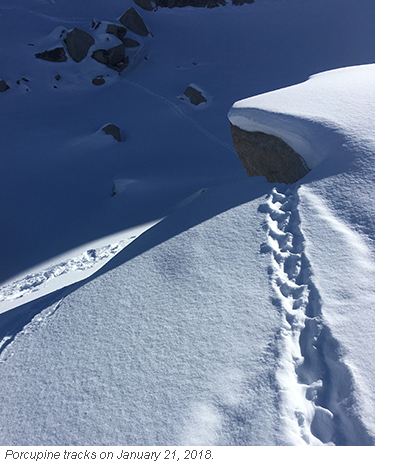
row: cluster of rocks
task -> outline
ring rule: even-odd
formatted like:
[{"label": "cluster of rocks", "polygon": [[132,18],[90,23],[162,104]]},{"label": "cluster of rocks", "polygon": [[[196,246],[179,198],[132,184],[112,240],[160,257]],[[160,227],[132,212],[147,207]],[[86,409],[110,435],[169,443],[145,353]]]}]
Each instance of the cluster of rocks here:
[{"label": "cluster of rocks", "polygon": [[[106,33],[113,35],[120,40],[120,44],[114,47],[107,49],[96,49],[91,55],[92,58],[108,67],[120,72],[128,66],[129,62],[129,58],[126,54],[126,48],[134,48],[140,46],[139,42],[131,38],[126,37],[128,30],[140,36],[146,36],[150,33],[144,21],[135,9],[131,7],[121,16],[120,21],[121,25],[113,24],[107,24]],[[69,57],[77,63],[82,61],[87,56],[90,49],[95,43],[94,37],[88,32],[78,28],[75,28],[68,32],[63,31],[61,36],[64,45],[53,49],[36,53],[34,57],[53,62],[66,62]],[[96,30],[102,23],[92,20],[92,29]],[[96,86],[103,82],[96,79]]]},{"label": "cluster of rocks", "polygon": [[304,159],[282,140],[278,137],[261,132],[250,132],[243,130],[232,124],[231,125],[231,133],[234,146],[241,162],[249,177],[258,176],[262,176],[266,177],[268,182],[275,183],[282,183],[291,184],[299,180],[307,174],[310,170],[305,163]]}]

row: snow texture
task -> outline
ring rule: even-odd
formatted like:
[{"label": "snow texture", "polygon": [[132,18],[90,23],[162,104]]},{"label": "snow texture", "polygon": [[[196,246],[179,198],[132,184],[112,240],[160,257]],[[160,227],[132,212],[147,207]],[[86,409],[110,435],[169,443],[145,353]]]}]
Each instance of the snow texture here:
[{"label": "snow texture", "polygon": [[[127,33],[141,45],[130,49],[130,65],[120,73],[89,57],[94,49],[115,47],[121,40],[106,32],[106,24],[119,24],[119,17],[131,6],[129,1],[107,2],[2,0],[0,4],[2,78],[11,87],[0,94],[2,147],[0,178],[1,206],[0,333],[0,444],[5,445],[222,445],[234,446],[337,445],[374,445],[374,389],[374,7],[370,1],[259,1],[239,6],[229,4],[213,9],[178,8],[147,11],[137,8],[152,35],[143,38]],[[302,180],[290,186],[267,183],[264,177],[247,178],[232,145],[228,121],[248,131],[262,131],[280,136],[314,168]],[[64,34],[76,27],[89,32],[96,41],[83,61],[54,63],[35,58],[34,53],[62,46]],[[197,107],[179,98],[191,83],[209,100]],[[105,124],[114,123],[121,129],[121,143],[100,131]],[[94,77],[105,78],[101,86],[91,83]]]}]

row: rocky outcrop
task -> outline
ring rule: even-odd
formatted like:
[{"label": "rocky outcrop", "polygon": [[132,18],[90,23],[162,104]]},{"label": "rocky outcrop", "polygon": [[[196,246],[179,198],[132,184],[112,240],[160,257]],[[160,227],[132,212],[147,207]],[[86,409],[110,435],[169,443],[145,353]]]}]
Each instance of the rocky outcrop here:
[{"label": "rocky outcrop", "polygon": [[65,62],[67,61],[67,57],[65,51],[63,47],[59,47],[52,50],[47,50],[43,52],[36,53],[34,57],[48,61],[55,62]]},{"label": "rocky outcrop", "polygon": [[248,176],[265,176],[270,183],[285,183],[290,184],[296,182],[307,174],[310,170],[305,163],[304,159],[282,140],[275,136],[260,132],[250,132],[243,130],[232,124],[231,125],[231,133],[235,149],[246,171]]},{"label": "rocky outcrop", "polygon": [[183,95],[189,99],[192,104],[197,106],[199,104],[207,102],[207,100],[204,96],[201,91],[197,90],[196,88],[191,85],[185,89],[185,90]]},{"label": "rocky outcrop", "polygon": [[120,44],[116,46],[107,50],[105,49],[100,49],[93,52],[91,56],[97,61],[107,66],[120,72],[126,68],[129,62],[129,58],[125,56],[125,48],[124,44]]},{"label": "rocky outcrop", "polygon": [[4,92],[10,88],[7,83],[3,80],[0,80],[0,92]]},{"label": "rocky outcrop", "polygon": [[132,7],[124,13],[121,17],[119,21],[128,29],[134,33],[142,36],[146,36],[150,33],[144,21],[136,10]]},{"label": "rocky outcrop", "polygon": [[121,136],[120,128],[117,126],[113,124],[108,124],[101,129],[106,135],[110,135],[113,136],[116,141],[120,142],[122,141]]},{"label": "rocky outcrop", "polygon": [[94,38],[88,33],[83,30],[76,28],[75,27],[72,31],[68,32],[64,41],[68,52],[71,58],[76,62],[81,62],[87,55],[90,48],[95,42]]}]

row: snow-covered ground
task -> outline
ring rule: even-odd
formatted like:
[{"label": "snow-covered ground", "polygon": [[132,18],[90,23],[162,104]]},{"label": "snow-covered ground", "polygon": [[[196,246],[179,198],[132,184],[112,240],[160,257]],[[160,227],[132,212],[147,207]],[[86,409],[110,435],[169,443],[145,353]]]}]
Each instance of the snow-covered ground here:
[{"label": "snow-covered ground", "polygon": [[[89,50],[119,41],[104,32],[104,25],[117,22],[131,1],[106,2],[2,0],[0,8],[2,50],[0,75],[11,87],[0,94],[2,153],[0,179],[1,205],[0,372],[0,444],[15,445],[374,445],[374,65],[374,5],[369,1],[258,1],[240,6],[228,5],[212,9],[181,8],[146,11],[136,6],[153,35],[127,35],[141,43],[121,75],[88,56],[81,62],[50,63],[36,58],[34,53],[62,45],[61,32],[76,27],[90,31],[97,43]],[[248,178],[232,146],[229,121],[248,131],[265,131],[282,138],[307,160],[313,170],[293,186],[267,183],[264,177]],[[200,107],[187,102],[183,91],[192,84],[208,98]],[[121,143],[100,130],[110,122],[121,127]],[[100,75],[107,81],[98,87],[91,82]]]}]

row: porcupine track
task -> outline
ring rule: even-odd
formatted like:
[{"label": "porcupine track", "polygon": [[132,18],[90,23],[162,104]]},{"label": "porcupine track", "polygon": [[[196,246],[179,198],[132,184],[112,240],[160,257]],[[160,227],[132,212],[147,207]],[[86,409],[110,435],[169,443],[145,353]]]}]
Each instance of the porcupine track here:
[{"label": "porcupine track", "polygon": [[339,344],[323,321],[322,301],[318,290],[313,281],[311,265],[304,251],[305,240],[300,227],[300,217],[298,209],[299,197],[295,186],[279,192],[275,186],[262,205],[257,210],[264,215],[263,227],[265,239],[261,246],[261,254],[271,254],[272,262],[268,269],[275,295],[272,301],[279,309],[283,320],[279,338],[280,366],[278,376],[282,410],[281,416],[294,434],[293,440],[298,439],[297,443],[313,445],[371,445],[375,443],[351,408],[354,402],[352,373],[341,358]]}]

